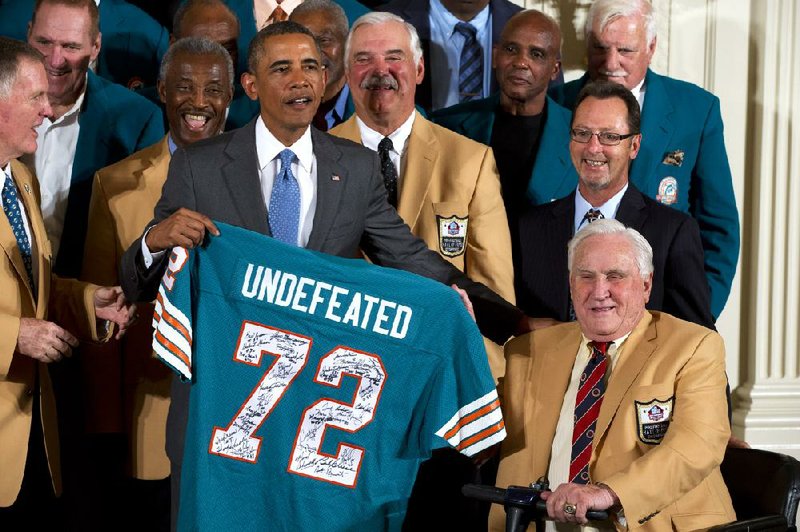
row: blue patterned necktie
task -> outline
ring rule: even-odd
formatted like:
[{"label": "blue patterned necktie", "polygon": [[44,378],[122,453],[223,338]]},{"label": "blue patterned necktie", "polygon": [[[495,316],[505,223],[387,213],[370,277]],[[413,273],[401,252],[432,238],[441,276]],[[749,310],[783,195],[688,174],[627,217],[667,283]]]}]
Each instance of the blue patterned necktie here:
[{"label": "blue patterned necktie", "polygon": [[16,187],[10,175],[4,172],[5,180],[2,192],[2,197],[3,209],[7,217],[15,237],[27,272],[31,287],[34,287],[32,269],[32,253],[29,239],[24,227],[22,216],[19,205]]},{"label": "blue patterned necktie", "polygon": [[297,244],[300,210],[300,191],[298,183],[291,170],[291,164],[296,157],[290,149],[285,149],[279,153],[280,163],[280,168],[274,180],[269,206],[268,220],[271,232],[273,237],[285,243],[296,246]]},{"label": "blue patterned necktie", "polygon": [[483,49],[477,39],[477,30],[471,25],[465,22],[458,22],[455,27],[455,31],[462,35],[465,40],[463,47],[461,51],[459,69],[459,101],[462,102],[480,98],[482,94],[483,78]]},{"label": "blue patterned necktie", "polygon": [[576,397],[571,459],[568,482],[586,484],[590,483],[589,467],[598,416],[602,403],[605,390],[605,378],[608,362],[606,353],[611,342],[591,342],[589,346],[592,352],[590,359],[581,375],[579,389]]}]

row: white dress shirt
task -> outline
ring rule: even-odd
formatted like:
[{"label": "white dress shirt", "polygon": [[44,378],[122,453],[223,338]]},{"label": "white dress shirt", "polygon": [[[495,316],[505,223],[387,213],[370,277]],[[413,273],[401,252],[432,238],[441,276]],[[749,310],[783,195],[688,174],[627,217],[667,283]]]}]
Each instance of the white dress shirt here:
[{"label": "white dress shirt", "polygon": [[[569,384],[564,397],[555,434],[551,448],[551,457],[547,475],[550,485],[550,489],[554,490],[561,484],[568,482],[572,450],[572,439],[574,424],[575,403],[581,376],[591,356],[591,351],[588,345],[590,341],[583,335],[573,368]],[[599,526],[583,526],[567,523],[557,523],[547,520],[546,525],[546,532],[569,532],[576,531],[591,532],[597,530],[613,529],[609,522]],[[624,348],[624,343],[630,333],[616,339],[607,349],[608,362],[606,382],[609,382],[614,368]]]},{"label": "white dress shirt", "polygon": [[617,193],[606,202],[598,207],[594,207],[581,195],[580,190],[576,190],[575,203],[574,234],[589,222],[582,220],[589,209],[599,209],[605,219],[615,219],[621,200],[628,188],[628,183]]},{"label": "white dress shirt", "polygon": [[[403,124],[387,137],[392,141],[393,148],[389,153],[390,158],[396,168],[398,177],[398,197],[402,181],[405,157],[404,157],[407,147],[408,140],[410,136],[417,113],[413,111]],[[378,152],[378,146],[384,135],[370,128],[356,115],[356,120],[360,133],[362,145],[374,151]]]},{"label": "white dress shirt", "polygon": [[646,89],[644,84],[645,80],[643,77],[642,81],[633,88],[631,90],[632,93],[639,103],[640,111],[643,107]]},{"label": "white dress shirt", "polygon": [[62,116],[54,121],[45,118],[40,126],[36,128],[38,135],[38,145],[35,153],[23,156],[21,160],[34,169],[40,185],[41,195],[41,208],[45,226],[52,248],[53,257],[57,258],[67,210],[73,165],[80,130],[79,117],[85,94],[85,90],[78,98],[74,105]]}]

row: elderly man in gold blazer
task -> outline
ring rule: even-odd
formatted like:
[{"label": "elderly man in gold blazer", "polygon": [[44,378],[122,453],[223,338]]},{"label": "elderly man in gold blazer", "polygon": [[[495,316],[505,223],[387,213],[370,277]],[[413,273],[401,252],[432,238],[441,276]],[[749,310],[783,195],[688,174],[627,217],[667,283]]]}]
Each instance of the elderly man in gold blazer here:
[{"label": "elderly man in gold blazer", "polygon": [[[416,86],[423,80],[424,68],[419,39],[414,28],[395,15],[376,11],[363,16],[355,22],[348,37],[346,48],[346,73],[356,110],[355,115],[331,131],[333,135],[352,140],[378,152],[390,199],[403,219],[426,244],[472,278],[485,284],[508,301],[514,302],[513,271],[509,231],[495,161],[490,148],[432,123],[415,110],[414,101]],[[496,378],[503,374],[504,361],[501,348],[487,341],[490,366]]]},{"label": "elderly man in gold blazer", "polygon": [[[508,438],[503,442],[497,486],[526,485],[545,475],[554,491],[542,495],[547,501],[549,528],[562,531],[561,523],[584,524],[587,509],[611,510],[613,526],[643,531],[698,530],[735,520],[735,514],[719,468],[730,432],[727,414],[724,345],[718,333],[666,314],[644,310],[652,282],[652,251],[644,237],[615,220],[598,220],[578,232],[569,245],[570,289],[578,321],[540,330],[513,340],[506,345],[507,371],[500,388]],[[604,389],[592,424],[590,414],[578,411],[583,390],[582,382],[591,382],[592,345],[606,345]],[[504,510],[495,505],[490,516],[490,530],[505,531]],[[588,436],[583,475],[573,476],[581,471],[580,436]]]},{"label": "elderly man in gold blazer", "polygon": [[0,376],[0,529],[14,529],[21,524],[30,529],[52,523],[54,496],[60,493],[60,459],[54,396],[47,366],[69,356],[78,343],[73,333],[92,340],[109,337],[114,330],[98,321],[109,319],[120,324],[120,335],[127,325],[133,309],[124,306],[120,288],[103,288],[51,276],[52,255],[39,205],[40,197],[38,183],[27,168],[16,160],[21,154],[34,152],[37,146],[35,129],[50,112],[47,96],[48,83],[41,54],[27,44],[0,37],[0,162],[3,212],[0,216]]},{"label": "elderly man in gold blazer", "polygon": [[[150,220],[166,179],[172,152],[176,149],[222,132],[233,91],[233,64],[225,48],[209,39],[183,38],[172,44],[162,62],[158,84],[159,97],[164,105],[169,126],[169,134],[159,142],[97,172],[94,179],[82,278],[101,283],[118,283],[119,264],[125,250],[139,237]],[[142,480],[165,479],[170,473],[170,466],[165,450],[165,434],[172,373],[152,356],[152,326],[148,318],[136,323],[124,340],[92,349],[84,354],[87,405],[91,431],[125,433],[128,444],[127,470],[131,477]],[[152,303],[139,304],[142,316],[152,316]],[[136,502],[128,501],[128,507],[136,506]]]}]

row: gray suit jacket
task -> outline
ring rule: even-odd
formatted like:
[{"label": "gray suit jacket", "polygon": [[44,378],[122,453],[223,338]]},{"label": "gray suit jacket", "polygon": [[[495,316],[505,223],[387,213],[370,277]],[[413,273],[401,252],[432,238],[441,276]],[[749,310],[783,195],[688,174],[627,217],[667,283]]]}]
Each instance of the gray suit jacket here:
[{"label": "gray suit jacket", "polygon": [[[317,206],[307,248],[339,256],[356,257],[361,249],[377,264],[409,271],[449,284],[456,284],[467,291],[474,304],[479,326],[484,335],[501,345],[514,333],[521,316],[518,310],[480,283],[475,283],[435,253],[413,234],[387,201],[377,154],[357,144],[322,133],[312,128],[312,139],[317,162]],[[255,120],[244,127],[176,151],[172,158],[168,176],[151,225],[166,218],[181,207],[202,213],[216,220],[270,235],[267,212],[261,193],[256,150]],[[157,267],[145,270],[141,253],[141,243],[138,239],[123,257],[120,280],[126,295],[132,301],[151,301],[155,296],[168,259],[165,253]]]}]

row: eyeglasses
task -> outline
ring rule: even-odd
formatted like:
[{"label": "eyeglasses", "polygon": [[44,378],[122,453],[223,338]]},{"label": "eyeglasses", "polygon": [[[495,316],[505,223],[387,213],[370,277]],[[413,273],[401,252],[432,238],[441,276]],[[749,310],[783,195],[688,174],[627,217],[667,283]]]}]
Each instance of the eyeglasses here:
[{"label": "eyeglasses", "polygon": [[619,144],[623,140],[632,137],[638,133],[621,134],[610,132],[593,132],[586,129],[574,128],[570,130],[570,136],[572,140],[581,143],[589,143],[592,137],[596,135],[600,144],[608,146],[614,146]]}]

